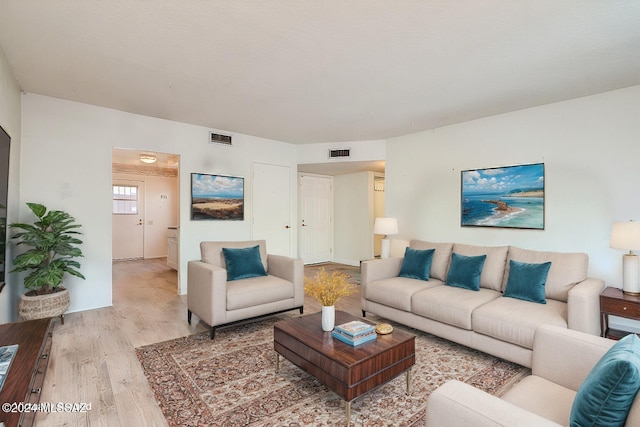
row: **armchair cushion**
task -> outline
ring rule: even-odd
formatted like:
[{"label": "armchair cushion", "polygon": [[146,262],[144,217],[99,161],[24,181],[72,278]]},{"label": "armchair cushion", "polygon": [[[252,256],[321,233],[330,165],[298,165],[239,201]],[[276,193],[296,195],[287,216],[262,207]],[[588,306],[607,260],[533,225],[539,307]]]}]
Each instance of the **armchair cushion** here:
[{"label": "armchair cushion", "polygon": [[227,280],[230,281],[244,279],[254,277],[266,276],[267,275],[260,256],[259,244],[254,246],[245,248],[222,248],[225,260],[227,272]]},{"label": "armchair cushion", "polygon": [[240,310],[267,304],[275,303],[289,299],[295,298],[295,287],[293,283],[275,276],[270,275],[268,276],[249,278],[245,280],[241,280],[229,282],[227,287],[226,302],[226,307],[227,311]]},{"label": "armchair cushion", "polygon": [[248,241],[204,241],[200,243],[201,253],[201,261],[226,269],[226,264],[222,248],[245,248],[259,245],[260,249],[260,255],[265,271],[269,271],[267,261],[266,240],[250,240]]},{"label": "armchair cushion", "polygon": [[611,347],[595,366],[578,391],[571,410],[570,425],[576,427],[600,425],[613,426],[624,426],[631,406],[640,387],[640,339],[634,334],[629,334]]}]

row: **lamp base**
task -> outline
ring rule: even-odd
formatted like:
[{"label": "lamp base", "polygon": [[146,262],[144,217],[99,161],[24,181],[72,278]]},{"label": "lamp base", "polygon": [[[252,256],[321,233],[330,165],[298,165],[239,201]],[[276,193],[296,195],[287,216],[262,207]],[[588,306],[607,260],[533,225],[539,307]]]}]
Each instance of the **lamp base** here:
[{"label": "lamp base", "polygon": [[389,258],[390,256],[390,240],[385,238],[384,237],[381,241],[381,258]]},{"label": "lamp base", "polygon": [[630,295],[640,295],[640,283],[638,279],[639,275],[639,259],[638,255],[632,254],[625,254],[623,257],[623,293]]}]

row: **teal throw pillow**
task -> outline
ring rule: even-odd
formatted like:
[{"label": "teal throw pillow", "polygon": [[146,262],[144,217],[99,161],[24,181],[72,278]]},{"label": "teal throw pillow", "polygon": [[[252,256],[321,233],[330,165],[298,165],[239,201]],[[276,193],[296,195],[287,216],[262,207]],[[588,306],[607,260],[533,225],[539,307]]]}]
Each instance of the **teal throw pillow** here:
[{"label": "teal throw pillow", "polygon": [[402,277],[411,278],[428,281],[432,262],[432,260],[435,249],[418,250],[407,247],[405,253],[399,276]]},{"label": "teal throw pillow", "polygon": [[579,389],[573,403],[570,416],[570,427],[603,426],[612,427],[625,425],[628,413],[640,387],[640,339],[635,333],[626,336],[609,349],[595,366]]},{"label": "teal throw pillow", "polygon": [[545,293],[545,285],[548,273],[551,266],[551,262],[539,264],[533,264],[510,260],[510,270],[504,294],[504,296],[533,302],[542,304],[546,304]]},{"label": "teal throw pillow", "polygon": [[446,284],[450,286],[459,287],[475,291],[479,291],[480,287],[480,277],[486,257],[486,255],[474,256],[466,256],[455,253],[452,253],[450,265]]},{"label": "teal throw pillow", "polygon": [[260,256],[259,245],[245,248],[222,248],[226,264],[227,276],[227,280],[230,281],[254,277],[265,276],[267,275]]}]

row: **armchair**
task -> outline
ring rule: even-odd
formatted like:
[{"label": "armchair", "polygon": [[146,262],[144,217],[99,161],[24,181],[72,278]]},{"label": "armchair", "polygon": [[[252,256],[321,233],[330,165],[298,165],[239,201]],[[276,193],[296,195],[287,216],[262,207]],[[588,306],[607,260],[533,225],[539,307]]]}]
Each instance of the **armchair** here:
[{"label": "armchair", "polygon": [[[427,427],[454,427],[458,426],[491,427],[505,426],[514,427],[568,426],[572,407],[576,395],[595,365],[615,343],[611,340],[568,329],[550,325],[542,325],[536,330],[533,347],[532,374],[519,382],[500,398],[493,396],[470,385],[454,380],[444,383],[430,395],[427,402]],[[624,426],[628,427],[640,425],[640,392],[633,402]],[[603,390],[604,386],[595,386],[596,392]],[[594,423],[589,425],[612,425],[607,423]]]},{"label": "armchair", "polygon": [[[253,241],[223,242],[206,241],[201,243],[201,260],[188,261],[187,296],[187,304],[188,308],[187,319],[190,325],[193,313],[210,326],[210,337],[214,340],[216,328],[249,319],[296,309],[303,313],[304,293],[304,266],[302,260],[278,255],[267,255],[265,239]],[[253,277],[236,279],[229,276],[223,249],[253,249],[258,245],[259,259],[266,274]]]}]

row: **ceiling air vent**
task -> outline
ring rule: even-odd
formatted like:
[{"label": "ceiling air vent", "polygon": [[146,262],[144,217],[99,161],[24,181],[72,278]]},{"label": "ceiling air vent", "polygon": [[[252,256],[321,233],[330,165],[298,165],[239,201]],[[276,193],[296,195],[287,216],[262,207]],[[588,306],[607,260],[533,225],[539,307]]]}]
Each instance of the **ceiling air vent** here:
[{"label": "ceiling air vent", "polygon": [[232,137],[229,135],[218,134],[216,133],[210,132],[210,143],[215,143],[230,146],[232,145]]},{"label": "ceiling air vent", "polygon": [[350,156],[350,149],[330,149],[329,152],[329,157],[330,159],[335,158],[349,158]]}]

